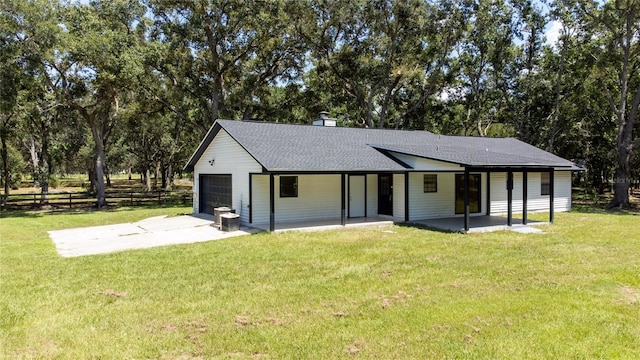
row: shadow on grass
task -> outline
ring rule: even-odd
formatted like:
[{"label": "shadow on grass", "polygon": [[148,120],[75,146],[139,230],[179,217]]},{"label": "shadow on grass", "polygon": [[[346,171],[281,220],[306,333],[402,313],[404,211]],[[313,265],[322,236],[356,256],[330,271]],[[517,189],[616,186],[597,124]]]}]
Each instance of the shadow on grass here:
[{"label": "shadow on grass", "polygon": [[[7,218],[36,218],[44,216],[63,215],[79,215],[103,212],[132,212],[140,210],[145,210],[169,208],[184,207],[184,205],[168,204],[162,204],[160,205],[140,205],[131,207],[123,206],[110,206],[100,209],[93,207],[59,208],[44,209],[24,210],[15,210],[7,209],[0,211],[0,219]],[[179,215],[191,215],[191,212],[187,212]]]},{"label": "shadow on grass", "polygon": [[609,193],[600,194],[587,191],[575,187],[572,196],[572,212],[591,214],[631,215],[632,216],[640,215],[640,194],[637,190],[633,190],[630,195],[631,208],[623,209],[614,208],[609,210],[608,206],[611,202],[613,198],[613,194]]},{"label": "shadow on grass", "polygon": [[455,231],[447,229],[443,229],[431,226],[424,225],[424,224],[408,222],[409,223],[397,223],[396,225],[400,227],[413,228],[422,230],[426,230],[436,232],[447,234],[460,234],[464,232],[459,231]]},{"label": "shadow on grass", "polygon": [[619,215],[636,216],[640,215],[640,209],[633,206],[629,209],[616,209],[618,208],[611,209],[607,209],[606,206],[601,205],[579,204],[573,204],[571,211],[576,213],[593,214]]}]

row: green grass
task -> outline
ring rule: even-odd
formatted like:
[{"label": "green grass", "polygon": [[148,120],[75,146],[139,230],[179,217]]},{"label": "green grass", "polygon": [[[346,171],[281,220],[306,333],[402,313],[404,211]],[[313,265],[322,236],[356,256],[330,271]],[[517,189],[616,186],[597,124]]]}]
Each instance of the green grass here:
[{"label": "green grass", "polygon": [[58,358],[62,359],[107,358],[201,359],[359,358],[379,359],[466,358],[470,359],[637,358],[640,353],[640,218],[637,213],[614,214],[578,212],[556,214],[556,224],[545,227],[546,235],[506,233],[460,235],[399,226],[381,228],[305,233],[261,234],[210,242],[67,259],[58,256],[46,230],[133,221],[154,215],[188,213],[190,208],[161,208],[82,213],[2,213],[0,220],[0,358]]}]

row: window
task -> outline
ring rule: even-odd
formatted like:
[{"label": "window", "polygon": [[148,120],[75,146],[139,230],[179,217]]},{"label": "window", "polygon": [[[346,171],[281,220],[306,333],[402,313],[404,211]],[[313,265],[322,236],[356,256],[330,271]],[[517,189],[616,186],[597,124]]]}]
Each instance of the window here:
[{"label": "window", "polygon": [[550,173],[546,172],[542,172],[544,173],[541,173],[541,195],[550,195]]},{"label": "window", "polygon": [[424,193],[432,193],[437,192],[437,174],[424,174],[423,185]]},{"label": "window", "polygon": [[291,197],[298,197],[298,176],[280,176],[280,198]]}]

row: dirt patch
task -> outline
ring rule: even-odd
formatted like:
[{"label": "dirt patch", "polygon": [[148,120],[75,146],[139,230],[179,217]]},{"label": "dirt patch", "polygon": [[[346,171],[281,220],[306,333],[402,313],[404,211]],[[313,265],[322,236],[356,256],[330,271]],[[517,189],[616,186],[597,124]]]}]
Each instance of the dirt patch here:
[{"label": "dirt patch", "polygon": [[640,289],[637,289],[624,285],[620,287],[619,291],[621,298],[620,303],[627,305],[637,305],[640,301]]},{"label": "dirt patch", "polygon": [[170,331],[174,331],[177,330],[177,326],[175,324],[171,323],[166,323],[168,324],[164,324],[160,327],[164,330]]},{"label": "dirt patch", "polygon": [[239,326],[240,327],[244,327],[246,326],[253,325],[249,317],[245,316],[236,316],[235,319],[235,325]]},{"label": "dirt patch", "polygon": [[106,290],[99,292],[96,294],[101,295],[110,296],[119,298],[126,297],[128,293],[124,292],[119,292],[112,289],[106,289]]},{"label": "dirt patch", "polygon": [[285,323],[285,321],[281,319],[273,317],[269,317],[268,319],[267,317],[267,322],[268,322],[274,325],[284,325]]},{"label": "dirt patch", "polygon": [[196,330],[194,331],[198,332],[202,333],[207,331],[207,327],[204,323],[197,321],[193,320],[195,321],[189,321],[184,323],[183,325],[185,329]]},{"label": "dirt patch", "polygon": [[346,347],[345,352],[352,356],[354,356],[358,354],[364,350],[365,349],[365,345],[364,341],[357,339],[351,344]]},{"label": "dirt patch", "polygon": [[413,295],[407,293],[403,291],[397,291],[399,292],[395,295],[389,296],[380,296],[382,308],[386,308],[395,304],[405,304],[407,303],[407,299],[413,298]]}]

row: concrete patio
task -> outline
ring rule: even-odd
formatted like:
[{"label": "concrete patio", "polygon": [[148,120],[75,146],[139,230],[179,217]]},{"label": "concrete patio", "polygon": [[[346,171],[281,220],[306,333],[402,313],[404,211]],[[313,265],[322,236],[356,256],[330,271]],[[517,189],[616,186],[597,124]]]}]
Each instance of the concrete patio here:
[{"label": "concrete patio", "polygon": [[[378,226],[388,226],[394,224],[393,218],[389,216],[385,216],[377,216],[362,218],[348,218],[344,226],[340,224],[340,219],[315,220],[311,221],[304,221],[280,223],[276,222],[274,232],[295,231],[317,231],[337,229]],[[252,227],[260,230],[269,231],[269,223],[265,224],[251,224]]]},{"label": "concrete patio", "polygon": [[[375,217],[357,218],[348,218],[344,227],[340,223],[340,219],[333,219],[278,223],[276,222],[274,232],[295,231],[316,231],[373,226],[387,226],[395,224],[391,216],[376,216]],[[477,233],[510,230],[521,233],[542,233],[542,230],[532,227],[536,225],[545,225],[549,222],[533,221],[529,220],[526,225],[522,224],[522,220],[514,218],[512,222],[512,226],[507,226],[507,217],[493,216],[475,216],[470,218],[470,228],[468,233]],[[464,217],[449,217],[445,218],[411,221],[410,224],[416,224],[446,231],[457,232],[464,232]],[[252,224],[251,227],[261,230],[268,231],[270,224]]]},{"label": "concrete patio", "polygon": [[134,223],[114,224],[109,225],[58,230],[48,232],[51,239],[54,243],[60,256],[69,257],[102,254],[127,250],[147,248],[161,246],[202,242],[255,233],[256,229],[241,227],[239,231],[229,232],[224,232],[213,226],[211,217],[183,215],[185,216],[170,217],[162,216],[145,219]]},{"label": "concrete patio", "polygon": [[[545,225],[549,222],[544,222],[528,220],[526,225],[522,224],[522,219],[513,218],[512,222],[512,226],[507,226],[507,217],[491,216],[475,216],[470,218],[469,224],[470,226],[468,233],[477,233],[499,231],[508,230],[523,233],[542,233],[542,230],[531,226],[540,225]],[[412,221],[412,223],[447,231],[460,232],[465,232],[464,225],[464,217],[449,217],[447,218],[432,219]]]}]

